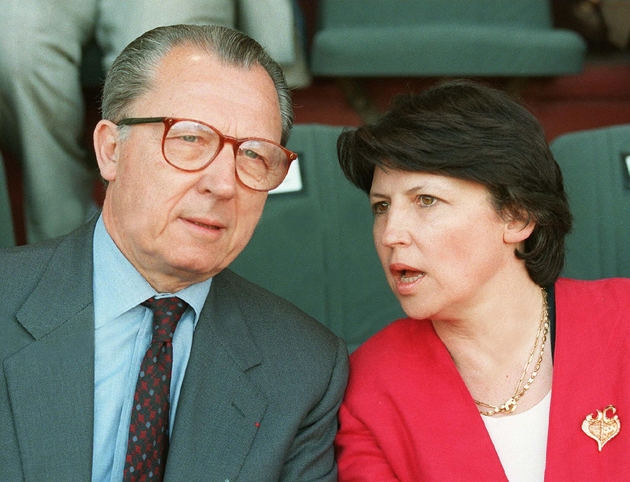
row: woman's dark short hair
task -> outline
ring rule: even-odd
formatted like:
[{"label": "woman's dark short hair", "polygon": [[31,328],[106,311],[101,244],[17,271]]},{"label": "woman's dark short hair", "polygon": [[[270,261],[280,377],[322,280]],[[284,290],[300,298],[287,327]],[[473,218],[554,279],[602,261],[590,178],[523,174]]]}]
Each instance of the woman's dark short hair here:
[{"label": "woman's dark short hair", "polygon": [[536,221],[536,226],[525,244],[523,252],[516,250],[516,256],[524,261],[530,277],[540,286],[549,286],[558,278],[564,263],[564,240],[571,228],[572,221],[560,169],[550,151],[541,125],[528,110],[506,93],[475,82],[459,80],[441,83],[419,94],[410,94],[396,98],[390,111],[368,125],[343,131],[337,145],[340,165],[347,178],[356,186],[369,194],[375,167],[415,172],[428,172],[481,183],[488,189],[498,213],[505,218]]}]

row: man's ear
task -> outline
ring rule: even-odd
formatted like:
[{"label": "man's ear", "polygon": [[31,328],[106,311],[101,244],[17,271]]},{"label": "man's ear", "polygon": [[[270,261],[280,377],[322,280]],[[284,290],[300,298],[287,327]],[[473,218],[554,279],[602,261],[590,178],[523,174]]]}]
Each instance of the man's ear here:
[{"label": "man's ear", "polygon": [[506,243],[513,244],[517,244],[526,240],[532,233],[536,225],[536,221],[525,213],[522,213],[517,217],[512,216],[510,219],[506,220],[503,238]]},{"label": "man's ear", "polygon": [[117,171],[121,140],[118,127],[113,123],[107,120],[100,120],[96,126],[93,135],[94,148],[101,176],[108,182],[115,180]]}]

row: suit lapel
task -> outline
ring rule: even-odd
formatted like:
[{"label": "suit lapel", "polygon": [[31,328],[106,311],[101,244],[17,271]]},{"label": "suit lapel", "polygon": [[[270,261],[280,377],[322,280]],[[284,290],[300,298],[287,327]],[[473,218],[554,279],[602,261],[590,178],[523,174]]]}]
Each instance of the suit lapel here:
[{"label": "suit lapel", "polygon": [[10,402],[22,459],[25,480],[41,480],[44,473],[49,480],[89,480],[91,476],[93,425],[94,361],[94,317],[92,297],[92,242],[93,222],[62,240],[53,254],[39,283],[17,313],[17,319],[34,338],[33,342],[6,360],[4,366],[10,397]]},{"label": "suit lapel", "polygon": [[238,476],[268,405],[266,397],[250,380],[246,372],[261,362],[260,353],[252,339],[240,310],[235,288],[228,272],[223,272],[213,279],[211,290],[195,331],[192,350],[181,392],[171,443],[165,480],[204,480],[210,477],[217,480],[234,480]]}]

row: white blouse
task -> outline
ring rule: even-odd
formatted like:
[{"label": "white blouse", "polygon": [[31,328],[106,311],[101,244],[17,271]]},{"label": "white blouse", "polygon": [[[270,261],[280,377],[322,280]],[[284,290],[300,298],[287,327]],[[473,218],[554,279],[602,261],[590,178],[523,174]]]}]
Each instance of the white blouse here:
[{"label": "white blouse", "polygon": [[525,412],[513,415],[497,418],[486,416],[481,416],[494,445],[507,477],[510,482],[542,482],[544,478],[551,392],[550,392],[538,404]]}]

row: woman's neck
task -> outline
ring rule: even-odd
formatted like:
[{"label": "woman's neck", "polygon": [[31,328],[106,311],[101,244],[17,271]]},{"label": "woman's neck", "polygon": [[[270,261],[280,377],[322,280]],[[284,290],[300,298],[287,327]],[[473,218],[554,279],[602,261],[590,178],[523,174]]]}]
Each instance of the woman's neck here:
[{"label": "woman's neck", "polygon": [[[439,314],[432,319],[433,326],[448,350],[458,370],[474,399],[488,404],[501,405],[513,396],[528,360],[531,356],[543,313],[543,292],[537,285],[529,280],[520,286],[505,286],[502,291],[486,297],[458,317],[443,317]],[[548,392],[551,387],[552,368],[550,347],[546,345],[540,370],[531,386],[518,404],[515,413],[522,412],[539,402]],[[541,338],[525,377],[525,383],[530,376],[539,357]]]}]

